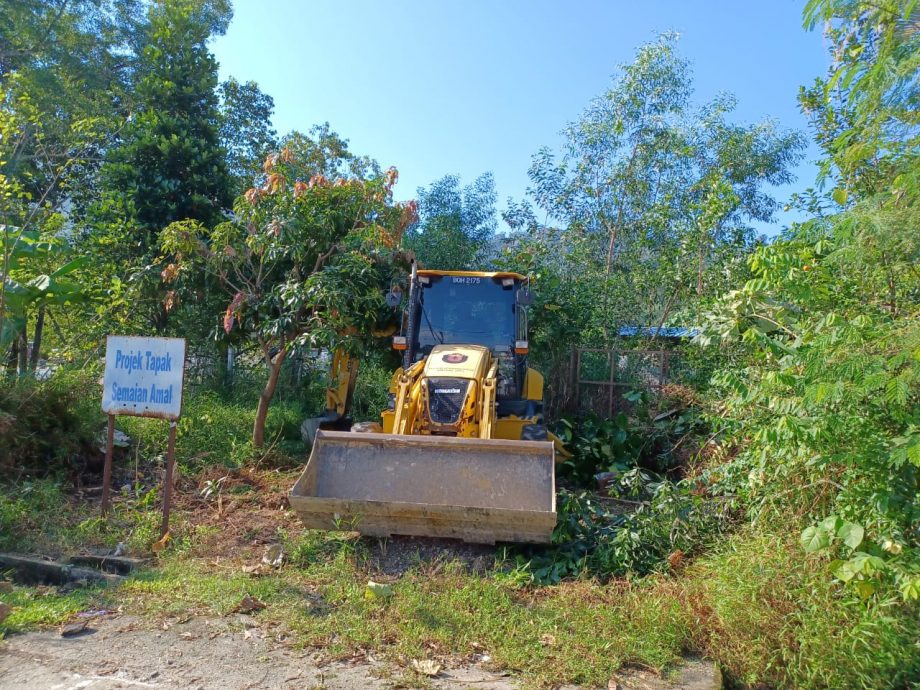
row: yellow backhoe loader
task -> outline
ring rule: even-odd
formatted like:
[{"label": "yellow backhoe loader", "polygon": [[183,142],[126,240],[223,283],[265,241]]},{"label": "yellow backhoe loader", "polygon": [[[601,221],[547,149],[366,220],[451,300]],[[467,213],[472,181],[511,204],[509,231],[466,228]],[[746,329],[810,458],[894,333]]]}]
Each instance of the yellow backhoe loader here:
[{"label": "yellow backhoe loader", "polygon": [[413,267],[406,310],[399,333],[393,336],[393,347],[403,353],[403,365],[392,376],[388,408],[382,411],[380,423],[350,425],[347,416],[357,363],[340,353],[334,355],[326,415],[305,423],[305,433],[313,443],[308,465],[289,495],[292,506],[309,528],[354,530],[377,537],[398,534],[459,538],[471,542],[548,542],[555,525],[554,439],[543,422],[543,377],[527,365],[527,307],[531,301],[528,279],[517,273],[421,270]]}]

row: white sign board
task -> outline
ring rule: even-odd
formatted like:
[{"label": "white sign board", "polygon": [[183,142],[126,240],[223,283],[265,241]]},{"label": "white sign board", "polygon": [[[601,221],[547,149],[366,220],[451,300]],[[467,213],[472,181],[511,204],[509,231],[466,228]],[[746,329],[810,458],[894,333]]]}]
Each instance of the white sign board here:
[{"label": "white sign board", "polygon": [[107,340],[102,409],[106,414],[157,417],[172,420],[180,418],[183,386],[186,342],[184,338],[157,338],[118,336],[108,336]]}]

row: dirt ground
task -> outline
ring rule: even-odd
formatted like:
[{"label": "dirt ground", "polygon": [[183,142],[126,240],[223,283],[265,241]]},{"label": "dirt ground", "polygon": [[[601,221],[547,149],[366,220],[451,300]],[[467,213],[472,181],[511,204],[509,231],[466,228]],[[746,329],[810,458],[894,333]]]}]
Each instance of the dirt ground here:
[{"label": "dirt ground", "polygon": [[[125,688],[183,688],[209,690],[272,688],[348,690],[398,687],[403,671],[375,661],[325,663],[313,653],[293,649],[256,627],[250,627],[245,615],[222,619],[194,619],[170,626],[168,630],[153,630],[137,618],[122,616],[94,620],[85,633],[64,639],[56,630],[17,635],[0,644],[0,688],[12,690],[75,690],[79,689],[110,690]],[[504,678],[479,668],[443,670],[431,684],[439,689],[472,687],[499,690],[515,687]],[[414,684],[411,676],[401,683],[404,688]]]},{"label": "dirt ground", "polygon": [[[0,690],[115,690],[141,688],[220,690],[292,689],[307,690],[343,690],[426,687],[447,690],[515,690],[526,687],[507,675],[493,672],[480,665],[440,669],[436,678],[423,678],[410,669],[399,668],[370,657],[354,663],[337,661],[329,664],[313,652],[294,649],[280,636],[274,636],[258,628],[250,617],[240,615],[219,619],[196,618],[155,629],[149,623],[130,616],[110,615],[92,619],[84,633],[71,637],[62,637],[56,629],[11,636],[0,643]],[[607,686],[623,690],[709,690],[722,686],[711,664],[689,660],[677,679],[669,682],[638,670],[626,671]]]}]

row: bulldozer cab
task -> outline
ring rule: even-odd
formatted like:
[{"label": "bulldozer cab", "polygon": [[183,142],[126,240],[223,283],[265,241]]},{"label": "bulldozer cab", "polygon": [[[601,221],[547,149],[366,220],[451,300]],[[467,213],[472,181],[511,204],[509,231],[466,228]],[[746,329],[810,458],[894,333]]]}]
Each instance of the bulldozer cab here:
[{"label": "bulldozer cab", "polygon": [[526,331],[523,308],[519,308],[516,298],[524,280],[522,276],[514,274],[457,274],[438,272],[420,271],[418,275],[418,289],[412,291],[417,304],[410,305],[410,318],[414,320],[411,329],[415,336],[409,347],[409,360],[415,361],[429,354],[432,348],[439,344],[483,345],[494,353],[512,353],[515,343]]},{"label": "bulldozer cab", "polygon": [[519,397],[526,373],[527,331],[527,307],[530,303],[529,280],[518,273],[419,270],[410,294],[410,302],[407,310],[405,368],[428,356],[436,345],[477,345],[487,347],[499,363],[499,399]]}]

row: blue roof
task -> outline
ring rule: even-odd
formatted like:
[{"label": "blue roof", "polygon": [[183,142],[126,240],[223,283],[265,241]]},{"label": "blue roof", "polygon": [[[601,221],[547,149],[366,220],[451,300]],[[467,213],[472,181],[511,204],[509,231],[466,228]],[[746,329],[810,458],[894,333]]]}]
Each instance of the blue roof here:
[{"label": "blue roof", "polygon": [[621,337],[647,337],[651,338],[656,336],[666,338],[692,338],[699,334],[699,328],[677,327],[647,327],[627,326],[619,328],[618,335]]}]

